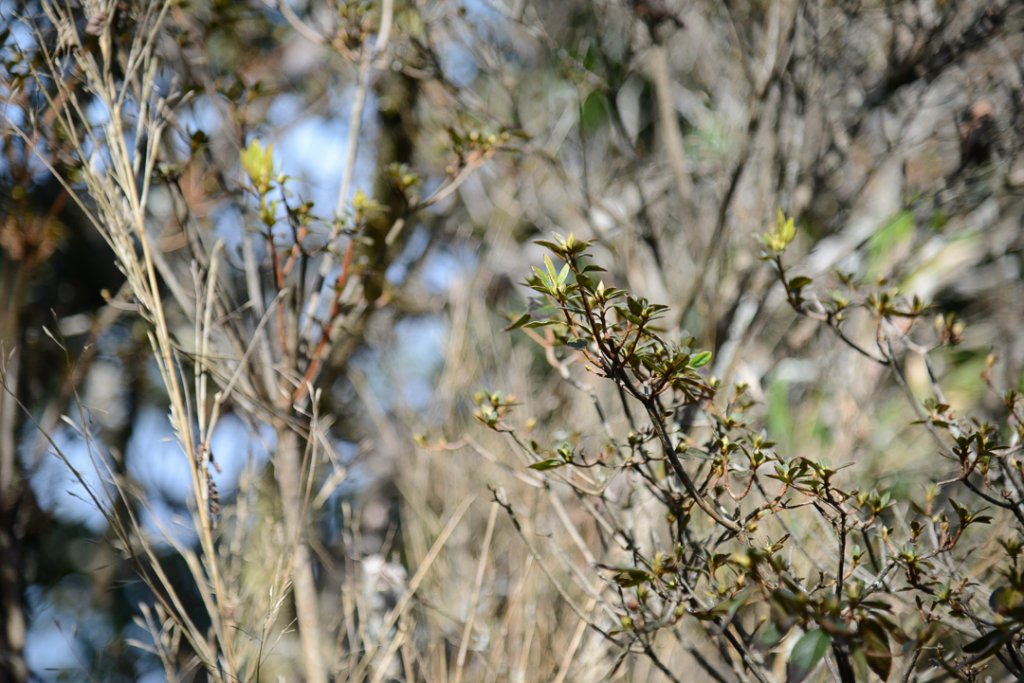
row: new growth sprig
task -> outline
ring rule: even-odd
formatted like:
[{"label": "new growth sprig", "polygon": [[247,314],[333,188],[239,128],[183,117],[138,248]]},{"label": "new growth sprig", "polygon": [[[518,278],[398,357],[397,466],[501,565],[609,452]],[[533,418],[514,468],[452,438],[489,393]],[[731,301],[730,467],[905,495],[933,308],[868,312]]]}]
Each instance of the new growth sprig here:
[{"label": "new growth sprig", "polygon": [[544,255],[544,269],[533,267],[534,274],[524,283],[543,297],[540,311],[551,315],[540,317],[525,313],[508,329],[551,327],[555,340],[582,353],[593,371],[614,381],[630,394],[642,401],[652,400],[674,390],[673,406],[713,399],[715,392],[714,383],[702,377],[697,370],[711,362],[711,352],[694,350],[692,337],[677,343],[664,340],[657,322],[669,306],[651,303],[642,297],[635,297],[623,290],[608,286],[594,276],[606,270],[590,261],[587,242],[578,240],[571,233],[565,240],[536,242],[565,263],[557,270],[549,255]]}]

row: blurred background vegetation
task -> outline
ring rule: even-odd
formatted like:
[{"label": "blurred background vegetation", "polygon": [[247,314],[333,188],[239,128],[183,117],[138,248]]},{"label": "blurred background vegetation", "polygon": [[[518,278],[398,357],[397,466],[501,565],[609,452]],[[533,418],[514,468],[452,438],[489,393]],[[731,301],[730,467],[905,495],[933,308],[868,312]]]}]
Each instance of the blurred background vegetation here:
[{"label": "blurred background vegetation", "polygon": [[[253,680],[656,680],[668,674],[641,650],[612,643],[586,623],[616,623],[615,586],[594,569],[592,555],[614,557],[599,533],[564,534],[587,515],[578,495],[523,466],[506,439],[474,421],[474,394],[484,387],[515,396],[515,425],[532,440],[602,451],[607,437],[590,396],[614,397],[614,390],[567,355],[506,327],[528,306],[524,281],[553,232],[589,239],[606,281],[669,306],[661,327],[714,353],[709,371],[725,385],[747,384],[756,418],[781,452],[830,463],[843,487],[887,490],[898,512],[959,469],[943,460],[894,374],[791,308],[760,243],[781,208],[798,226],[786,259],[825,295],[845,292],[842,276],[919,297],[948,322],[958,345],[904,357],[906,383],[922,402],[940,385],[950,409],[996,422],[1006,417],[999,389],[1024,389],[1024,7],[1010,0],[673,2],[656,0],[533,2],[522,0],[255,2],[112,0],[68,2],[0,2],[0,370],[0,680],[216,680],[237,663],[204,659],[202,641],[217,653],[236,649],[244,677]],[[686,628],[651,645],[679,680],[742,675]],[[295,547],[305,547],[322,642],[311,656],[290,569]],[[944,667],[924,656],[899,673],[909,680],[1010,674],[996,660]],[[279,455],[287,434],[298,434],[302,481],[285,482]],[[155,278],[146,300],[125,261],[146,253]],[[854,313],[843,330],[868,347],[878,332],[869,316]],[[977,578],[996,553],[993,534],[958,572]],[[135,231],[118,243],[110,223],[136,196]],[[659,517],[627,502],[633,480],[624,475],[612,487],[625,515]],[[210,423],[212,399],[196,389],[205,361],[212,386],[229,387]],[[123,119],[129,171],[112,151],[116,117]],[[304,290],[279,338],[275,312]],[[215,573],[209,554],[218,555],[228,588],[203,588]],[[209,319],[200,315],[208,291],[224,299]],[[620,407],[605,420],[625,435],[629,418]],[[185,387],[178,415],[168,373]],[[793,530],[812,547],[821,526]],[[184,446],[190,423],[210,438]],[[289,495],[300,493],[302,517],[290,517]],[[289,386],[284,399],[260,384]],[[1002,438],[1014,448],[1012,418]]]}]

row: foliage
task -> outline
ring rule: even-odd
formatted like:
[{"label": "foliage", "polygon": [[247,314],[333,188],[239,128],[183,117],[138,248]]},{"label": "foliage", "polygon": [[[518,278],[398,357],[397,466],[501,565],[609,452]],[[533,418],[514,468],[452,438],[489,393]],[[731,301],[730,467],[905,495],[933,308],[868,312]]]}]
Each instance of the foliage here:
[{"label": "foliage", "polygon": [[0,616],[0,679],[465,681],[668,680],[755,681],[1017,679],[1024,675],[1024,522],[1021,223],[1024,212],[1024,5],[1006,0],[886,3],[814,2],[410,2],[406,0],[228,3],[0,1]]},{"label": "foliage", "polygon": [[[598,557],[592,565],[619,596],[612,604],[621,626],[607,629],[591,624],[624,651],[644,651],[669,678],[676,677],[657,657],[651,645],[661,630],[675,630],[690,617],[735,658],[738,674],[771,681],[775,657],[786,663],[786,681],[803,681],[830,650],[841,681],[863,680],[868,669],[887,681],[897,656],[913,664],[922,657],[956,675],[971,677],[979,664],[993,656],[1019,676],[1022,589],[1017,534],[1000,539],[1003,549],[983,574],[969,577],[957,570],[980,546],[966,529],[995,521],[989,510],[1002,510],[1005,523],[1022,525],[1023,485],[1019,447],[1002,444],[999,434],[1023,437],[1016,390],[1005,393],[1004,425],[997,426],[976,418],[956,418],[949,405],[930,398],[921,408],[912,392],[907,395],[936,441],[938,455],[958,465],[958,476],[930,483],[925,499],[903,501],[911,510],[895,523],[891,491],[839,485],[840,472],[822,461],[779,453],[750,414],[752,403],[743,384],[721,397],[719,379],[697,372],[711,360],[710,352],[693,349],[695,340],[667,341],[654,324],[667,307],[650,303],[596,279],[604,269],[593,263],[587,242],[569,238],[537,242],[565,264],[559,269],[547,255],[525,284],[541,295],[512,328],[547,328],[546,336],[535,340],[565,356],[582,355],[587,371],[613,382],[628,418],[629,432],[621,435],[606,423],[607,439],[595,457],[564,446],[553,450],[522,439],[507,420],[511,406],[497,394],[478,394],[478,419],[497,431],[509,433],[537,471],[548,471],[580,499],[594,499],[588,509],[611,556],[627,556],[631,566],[614,566]],[[788,277],[783,257],[797,230],[780,210],[775,228],[764,235],[765,259],[773,262],[790,306],[830,327],[851,349],[887,367],[907,387],[899,346],[923,355],[957,341],[948,318],[940,317],[931,344],[920,342],[914,323],[927,310],[917,298],[908,303],[894,289],[880,292],[843,278],[858,298],[821,301],[803,291],[815,283],[809,277]],[[660,511],[645,538],[638,535],[608,491],[616,479],[632,475]],[[857,309],[870,313],[876,327],[874,351],[858,345],[842,331],[846,315]],[[815,541],[792,531],[816,528],[831,532]],[[959,503],[954,495],[972,496],[974,504]],[[792,649],[779,651],[778,645],[794,638]],[[933,381],[934,396],[942,396],[942,388]]]}]

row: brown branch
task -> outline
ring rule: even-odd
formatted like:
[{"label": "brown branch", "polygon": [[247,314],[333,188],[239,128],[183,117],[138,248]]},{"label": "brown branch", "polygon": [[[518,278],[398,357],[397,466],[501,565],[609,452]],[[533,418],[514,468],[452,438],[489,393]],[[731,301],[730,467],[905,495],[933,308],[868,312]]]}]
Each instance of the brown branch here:
[{"label": "brown branch", "polygon": [[326,322],[322,327],[321,336],[301,381],[292,394],[292,402],[298,401],[319,370],[321,364],[324,351],[329,341],[331,330],[340,310],[341,298],[349,277],[356,241],[355,234],[350,240],[343,259],[342,270],[334,286],[334,296],[332,302],[331,309]]}]

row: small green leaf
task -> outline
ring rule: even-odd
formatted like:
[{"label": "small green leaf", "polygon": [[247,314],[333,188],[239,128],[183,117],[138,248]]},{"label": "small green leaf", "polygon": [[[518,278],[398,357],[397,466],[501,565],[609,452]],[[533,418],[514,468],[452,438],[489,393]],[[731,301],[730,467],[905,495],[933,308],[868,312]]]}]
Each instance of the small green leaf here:
[{"label": "small green leaf", "polygon": [[260,193],[264,193],[268,191],[273,172],[273,144],[264,149],[259,140],[253,139],[245,150],[240,153],[240,161],[244,169]]},{"label": "small green leaf", "polygon": [[567,345],[572,348],[579,350],[583,349],[587,347],[587,341],[583,339],[574,339],[567,342]]},{"label": "small green leaf", "polygon": [[811,278],[804,276],[796,276],[789,280],[788,284],[788,288],[792,291],[798,292],[813,282]]},{"label": "small green leaf", "polygon": [[795,236],[796,231],[793,217],[788,219],[780,208],[777,213],[775,229],[763,235],[763,242],[769,249],[778,254],[782,253]]},{"label": "small green leaf", "polygon": [[651,575],[645,570],[635,568],[619,569],[613,577],[617,584],[623,587],[634,587],[647,582],[651,580]]},{"label": "small green leaf", "polygon": [[777,216],[777,233],[787,246],[795,236],[795,228],[794,219],[791,217],[787,218],[782,210],[779,208]]},{"label": "small green leaf", "polygon": [[627,306],[630,313],[635,316],[640,316],[642,311],[643,305],[639,300],[634,298],[630,296],[627,296]]},{"label": "small green leaf", "polygon": [[813,629],[804,633],[797,642],[790,655],[787,665],[787,683],[799,683],[806,678],[825,655],[831,642],[831,636],[819,629]]},{"label": "small green leaf", "polygon": [[564,460],[551,458],[543,460],[530,464],[528,468],[540,471],[544,471],[561,467],[567,464]]},{"label": "small green leaf", "polygon": [[696,369],[708,364],[712,358],[712,351],[703,351],[692,356],[689,362],[689,366]]},{"label": "small green leaf", "polygon": [[545,254],[543,257],[548,276],[551,283],[557,283],[557,273],[552,262],[550,258]]},{"label": "small green leaf", "polygon": [[[544,271],[540,269],[535,266],[532,266],[532,269],[543,285],[549,289],[551,289],[554,287],[554,283],[550,276]],[[549,259],[545,255],[545,259],[550,263]]]},{"label": "small green leaf", "polygon": [[511,331],[519,328],[525,325],[531,321],[531,317],[529,313],[524,313],[517,318],[508,326],[504,328],[504,331]]}]

